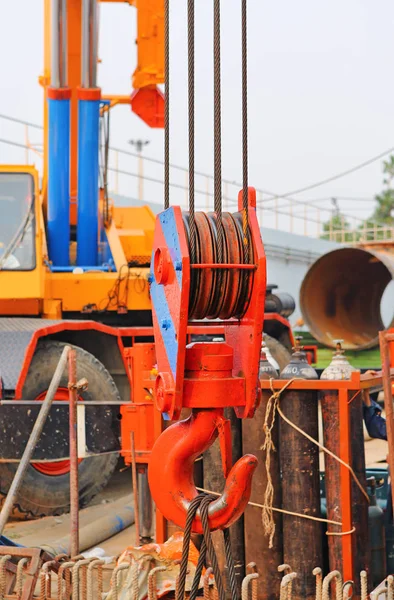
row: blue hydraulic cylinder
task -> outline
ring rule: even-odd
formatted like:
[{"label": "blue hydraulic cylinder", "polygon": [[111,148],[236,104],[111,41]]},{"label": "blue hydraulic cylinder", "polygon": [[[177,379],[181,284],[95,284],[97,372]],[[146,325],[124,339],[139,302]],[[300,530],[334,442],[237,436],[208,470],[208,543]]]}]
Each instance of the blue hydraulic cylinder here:
[{"label": "blue hydraulic cylinder", "polygon": [[89,265],[94,266],[98,264],[98,239],[99,217],[99,132],[100,89],[80,89],[80,95],[78,113],[78,207],[77,238],[77,266]]},{"label": "blue hydraulic cylinder", "polygon": [[48,210],[47,214],[48,248],[49,260],[56,266],[69,266],[70,222],[70,90],[66,88],[48,88]]}]

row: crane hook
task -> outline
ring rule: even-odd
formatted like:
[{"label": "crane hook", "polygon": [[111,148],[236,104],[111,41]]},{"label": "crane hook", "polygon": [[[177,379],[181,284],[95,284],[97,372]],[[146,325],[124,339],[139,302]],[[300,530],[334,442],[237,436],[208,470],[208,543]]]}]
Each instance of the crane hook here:
[{"label": "crane hook", "polygon": [[[181,527],[185,526],[187,513],[190,503],[199,493],[193,480],[194,466],[195,460],[213,444],[218,434],[218,425],[223,419],[223,409],[194,409],[190,417],[172,425],[161,434],[156,441],[151,454],[148,471],[149,484],[153,499],[161,513],[170,521]],[[210,530],[226,529],[242,515],[250,498],[253,473],[257,465],[257,458],[250,454],[240,457],[228,475],[223,493],[210,504],[208,513]],[[200,514],[198,510],[192,526],[192,532],[203,533]]]}]

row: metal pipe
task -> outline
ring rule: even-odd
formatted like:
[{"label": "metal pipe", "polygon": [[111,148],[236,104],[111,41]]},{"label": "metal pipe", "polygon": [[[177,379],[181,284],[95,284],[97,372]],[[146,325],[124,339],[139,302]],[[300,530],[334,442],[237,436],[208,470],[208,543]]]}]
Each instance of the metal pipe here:
[{"label": "metal pipe", "polygon": [[[359,247],[347,247],[332,251],[319,258],[311,267],[304,278],[300,292],[300,306],[306,325],[317,340],[327,346],[335,348],[335,339],[343,339],[343,349],[362,350],[372,348],[378,345],[378,332],[384,329],[381,313],[381,301],[386,288],[394,277],[394,245],[387,243]],[[394,325],[394,314],[390,325]]]},{"label": "metal pipe", "polygon": [[[320,517],[319,453],[316,445],[300,434],[282,418],[279,423],[279,459],[282,477],[282,509],[316,517]],[[293,585],[293,596],[294,600],[312,599],[315,595],[315,583],[312,572],[316,565],[322,564],[322,532],[321,523],[283,514],[283,558],[285,563],[290,564],[298,576]],[[318,439],[318,399],[316,390],[286,390],[281,397],[281,409],[288,420],[306,433],[313,439]],[[305,353],[297,347],[288,365],[281,373],[279,378],[285,380],[296,378],[311,380],[318,379],[317,373],[308,365]]]},{"label": "metal pipe", "polygon": [[48,235],[49,257],[54,266],[68,266],[69,260],[70,219],[69,213],[70,191],[70,91],[67,87],[67,0],[52,0],[51,9],[51,86],[47,89],[48,103],[48,121],[49,125],[48,150]]},{"label": "metal pipe", "polygon": [[83,88],[92,88],[96,87],[97,81],[98,38],[98,11],[97,0],[83,0],[82,9],[82,81],[81,83]]},{"label": "metal pipe", "polygon": [[70,346],[65,346],[48,389],[43,405],[42,405],[20,462],[0,513],[0,535],[2,534],[18,495],[19,489],[37,444],[39,440],[47,418],[50,411],[53,399],[58,388],[67,363],[68,355],[70,350]]},{"label": "metal pipe", "polygon": [[61,58],[60,65],[60,87],[66,87],[68,84],[68,60],[67,43],[68,31],[67,8],[67,0],[60,0],[60,7],[61,11],[60,18],[60,50],[59,54]]},{"label": "metal pipe", "polygon": [[78,111],[78,217],[77,240],[77,266],[97,265],[98,259],[98,231],[99,227],[98,212],[99,186],[98,188],[99,164],[99,99],[80,99]]},{"label": "metal pipe", "polygon": [[56,88],[62,88],[67,86],[67,0],[52,0],[51,7],[51,77],[50,86]]},{"label": "metal pipe", "polygon": [[[95,547],[102,542],[116,535],[128,527],[134,524],[134,509],[132,505],[130,497],[124,498],[110,504],[106,504],[103,508],[103,514],[98,517],[79,529],[80,553]],[[55,555],[63,553],[70,555],[71,547],[71,543],[70,536],[68,535],[63,538],[40,545],[42,549]],[[96,525],[99,521],[99,526]]]},{"label": "metal pipe", "polygon": [[98,181],[99,175],[99,142],[100,90],[96,88],[97,78],[97,59],[98,35],[97,0],[83,0],[82,7],[82,87],[79,91],[78,120],[78,217],[77,240],[77,266],[92,265],[97,265],[98,259],[98,232],[99,228],[98,211],[99,187]]},{"label": "metal pipe", "polygon": [[91,6],[89,18],[90,40],[90,87],[95,88],[97,84],[97,74],[98,52],[98,36],[99,32],[98,25],[98,4],[99,4],[97,0],[91,0]]},{"label": "metal pipe", "polygon": [[138,482],[137,489],[138,487],[138,495],[139,517],[140,524],[139,529],[140,535],[143,540],[152,540],[152,499],[149,487],[147,473],[147,465],[140,465],[137,470]]},{"label": "metal pipe", "polygon": [[[69,266],[70,217],[69,215],[70,187],[70,100],[66,97],[55,97],[58,90],[48,90],[48,117],[49,121],[48,160],[48,235],[49,257],[54,266]],[[53,98],[49,95],[55,94]]]},{"label": "metal pipe", "polygon": [[89,71],[89,24],[90,4],[90,0],[83,0],[82,5],[82,49],[81,56],[82,54],[81,62],[82,60],[81,69],[81,84],[83,88],[90,88]]},{"label": "metal pipe", "polygon": [[51,5],[51,76],[50,83],[52,87],[57,88],[61,87],[60,82],[60,46],[59,31],[60,9],[60,4],[59,0],[52,0]]},{"label": "metal pipe", "polygon": [[71,556],[77,556],[79,553],[79,492],[78,469],[78,448],[77,425],[77,383],[76,360],[76,353],[75,349],[71,349],[68,356],[69,390],[69,442],[70,464],[70,524]]},{"label": "metal pipe", "polygon": [[[262,538],[261,529],[256,527],[256,521],[259,511],[256,507],[248,505],[244,514],[245,562],[256,561],[260,572],[265,574],[254,583],[258,588],[258,598],[274,598],[273,590],[278,589],[281,581],[281,575],[277,568],[283,561],[283,538],[282,515],[277,512],[272,514],[275,527],[275,531],[271,541],[266,535]],[[251,498],[263,498],[270,478],[273,488],[273,507],[282,507],[281,475],[278,452],[273,452],[270,447],[265,447],[266,433],[260,425],[266,422],[267,417],[268,399],[272,393],[263,392],[262,399],[253,419],[242,419],[242,451],[246,454],[255,452],[257,447],[261,449],[260,459],[253,478]],[[263,356],[261,357],[259,379],[277,378],[278,374],[273,367]],[[279,446],[279,419],[276,419],[270,433],[272,443],[277,450]],[[269,452],[270,458],[269,476],[268,476],[266,463]]]},{"label": "metal pipe", "polygon": [[132,480],[133,490],[134,506],[135,522],[135,526],[136,546],[139,546],[140,542],[139,517],[139,502],[138,493],[137,472],[136,468],[135,445],[135,438],[134,431],[130,431],[131,458]]}]

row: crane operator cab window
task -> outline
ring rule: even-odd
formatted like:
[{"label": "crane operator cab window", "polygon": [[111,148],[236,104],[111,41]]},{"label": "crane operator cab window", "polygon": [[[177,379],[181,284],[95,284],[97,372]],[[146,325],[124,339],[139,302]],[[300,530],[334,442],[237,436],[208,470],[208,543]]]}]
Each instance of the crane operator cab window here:
[{"label": "crane operator cab window", "polygon": [[22,173],[0,173],[0,270],[15,271],[23,271],[34,270],[36,261],[35,250],[34,180],[30,174]]}]

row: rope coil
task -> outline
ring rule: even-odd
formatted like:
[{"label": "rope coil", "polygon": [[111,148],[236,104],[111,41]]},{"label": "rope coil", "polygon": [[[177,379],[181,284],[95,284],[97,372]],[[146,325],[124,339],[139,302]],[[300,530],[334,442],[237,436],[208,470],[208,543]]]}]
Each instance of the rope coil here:
[{"label": "rope coil", "polygon": [[[253,282],[254,270],[233,268],[217,269],[203,268],[202,269],[191,269],[189,312],[189,319],[218,318],[222,319],[239,318],[246,312],[249,303]],[[217,264],[219,253],[219,224],[218,216],[214,213],[196,212],[194,216],[196,232],[195,241],[195,262],[201,264]],[[243,244],[243,234],[242,213],[233,214],[226,212],[222,214],[223,250],[223,257],[226,264],[237,265],[246,265],[245,248]],[[192,255],[191,219],[190,214],[184,213],[183,220],[186,236],[189,242],[189,250]],[[253,264],[253,252],[249,252],[248,256],[249,264]],[[250,230],[247,236],[250,242]]]}]

